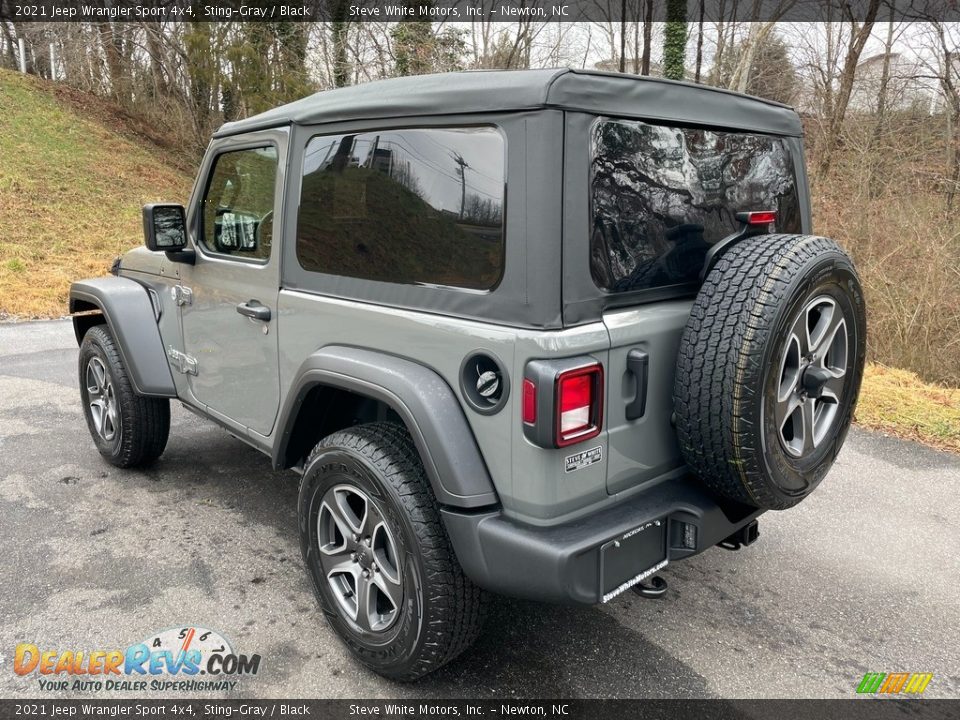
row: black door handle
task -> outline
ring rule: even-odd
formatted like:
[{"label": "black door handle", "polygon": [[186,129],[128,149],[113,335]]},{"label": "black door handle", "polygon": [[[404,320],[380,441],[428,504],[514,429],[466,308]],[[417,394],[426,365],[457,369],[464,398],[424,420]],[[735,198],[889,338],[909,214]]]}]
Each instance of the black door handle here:
[{"label": "black door handle", "polygon": [[626,420],[633,420],[641,418],[644,414],[647,394],[649,357],[647,353],[637,349],[633,349],[628,352],[627,361],[627,369],[634,377],[636,381],[636,393],[634,398],[625,408]]},{"label": "black door handle", "polygon": [[261,304],[258,300],[253,299],[245,303],[238,304],[236,309],[239,314],[255,319],[268,322],[271,318],[271,310],[267,307]]}]

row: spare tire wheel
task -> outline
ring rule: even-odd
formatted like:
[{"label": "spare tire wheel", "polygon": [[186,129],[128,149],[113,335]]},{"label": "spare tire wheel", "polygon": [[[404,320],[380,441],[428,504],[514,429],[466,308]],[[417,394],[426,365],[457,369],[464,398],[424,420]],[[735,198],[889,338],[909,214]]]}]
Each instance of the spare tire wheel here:
[{"label": "spare tire wheel", "polygon": [[801,235],[757,235],[740,241],[724,253],[709,272],[695,302],[681,340],[674,390],[677,434],[684,459],[701,481],[719,495],[764,509],[785,509],[795,505],[815,489],[832,465],[848,431],[860,387],[865,358],[866,320],[862,289],[851,260],[834,241],[821,237]]}]

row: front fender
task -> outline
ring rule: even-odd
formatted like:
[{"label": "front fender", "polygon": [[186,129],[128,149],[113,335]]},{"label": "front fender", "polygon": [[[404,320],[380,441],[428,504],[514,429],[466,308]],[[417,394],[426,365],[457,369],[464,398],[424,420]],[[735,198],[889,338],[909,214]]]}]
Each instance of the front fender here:
[{"label": "front fender", "polygon": [[498,500],[492,481],[462,409],[449,385],[434,371],[413,361],[373,351],[343,346],[327,346],[308,357],[301,366],[281,411],[278,439],[273,450],[274,467],[281,468],[302,404],[311,389],[319,385],[344,389],[385,403],[403,419],[414,440],[437,499],[441,504],[462,508],[476,508],[496,504]]},{"label": "front fender", "polygon": [[[151,300],[146,288],[132,279],[121,277],[105,277],[72,282],[69,299],[70,313],[92,306],[100,309],[115,339],[135,391],[142,396],[176,398],[176,391]],[[78,343],[82,342],[82,326],[75,316],[74,325]]]}]

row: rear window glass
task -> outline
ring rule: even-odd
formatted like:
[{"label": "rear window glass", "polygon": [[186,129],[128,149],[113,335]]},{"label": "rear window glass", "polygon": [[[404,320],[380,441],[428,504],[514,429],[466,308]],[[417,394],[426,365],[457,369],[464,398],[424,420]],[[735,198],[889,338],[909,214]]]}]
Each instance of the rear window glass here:
[{"label": "rear window glass", "polygon": [[738,229],[735,213],[750,210],[777,210],[777,232],[800,232],[801,224],[795,169],[786,141],[767,135],[665,126],[635,121],[601,119],[594,125],[591,136],[591,208],[592,212],[591,273],[597,286],[611,292],[625,292],[696,283],[709,246]]},{"label": "rear window glass", "polygon": [[492,127],[393,130],[312,138],[306,147],[298,221],[296,251],[300,265],[309,271],[394,283],[449,286],[487,291],[499,282],[503,267],[504,246],[503,227],[505,154],[503,136]]}]

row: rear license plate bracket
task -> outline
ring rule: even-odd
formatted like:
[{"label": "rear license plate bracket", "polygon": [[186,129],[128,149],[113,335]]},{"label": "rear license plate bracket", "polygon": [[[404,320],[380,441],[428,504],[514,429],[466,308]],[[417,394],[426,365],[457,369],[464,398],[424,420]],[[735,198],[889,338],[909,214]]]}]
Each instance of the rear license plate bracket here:
[{"label": "rear license plate bracket", "polygon": [[599,575],[600,594],[602,602],[606,602],[664,567],[667,563],[666,533],[667,518],[644,523],[603,544],[600,548]]}]

